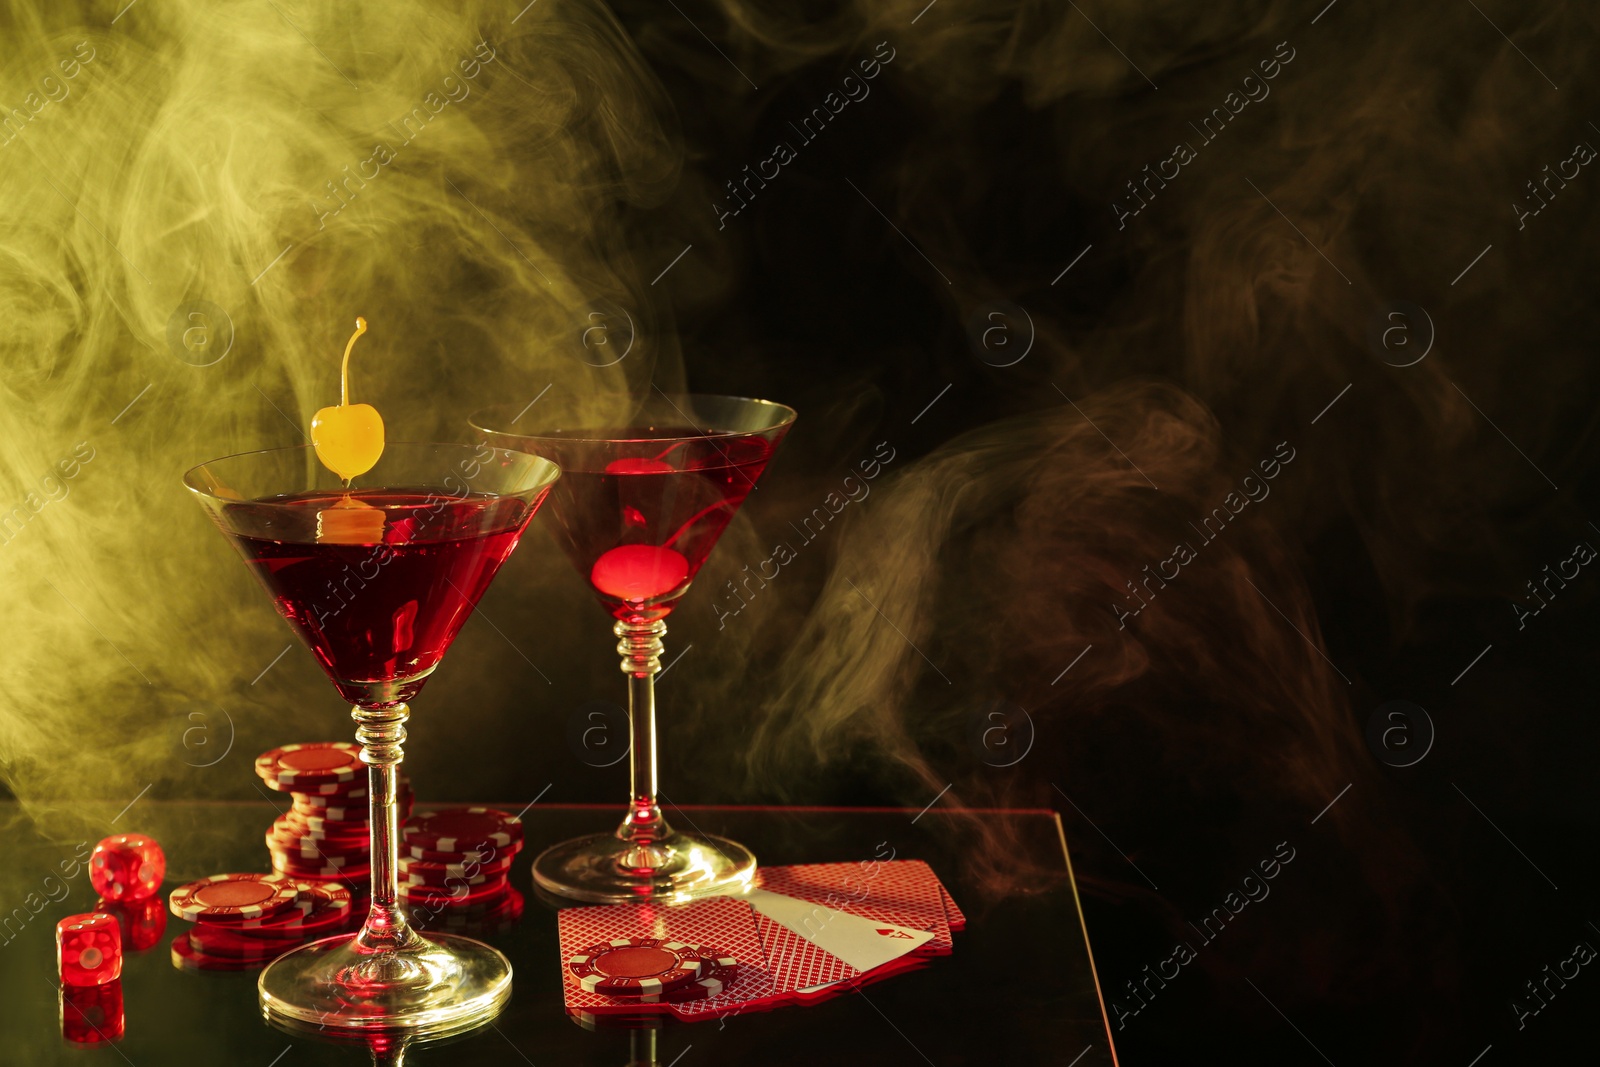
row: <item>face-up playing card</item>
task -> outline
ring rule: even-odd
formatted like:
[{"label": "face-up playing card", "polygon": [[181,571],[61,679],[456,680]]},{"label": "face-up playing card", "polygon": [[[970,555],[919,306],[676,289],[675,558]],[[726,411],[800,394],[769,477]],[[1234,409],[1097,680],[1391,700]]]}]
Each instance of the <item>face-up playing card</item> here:
[{"label": "face-up playing card", "polygon": [[698,900],[675,906],[630,904],[562,909],[558,914],[559,943],[562,962],[566,1009],[601,1014],[633,1014],[674,1011],[684,1005],[642,1002],[637,998],[613,997],[584,990],[565,962],[589,947],[618,938],[641,937],[665,938],[717,949],[719,954],[734,957],[741,963],[737,975],[718,996],[694,1002],[696,1015],[727,1010],[729,1006],[766,997],[773,984],[750,903],[736,896]]},{"label": "face-up playing card", "polygon": [[870,971],[915,950],[933,937],[931,933],[881,921],[874,921],[810,902],[755,888],[745,896],[757,912],[771,919],[859,971]]},{"label": "face-up playing card", "polygon": [[745,895],[755,908],[774,983],[771,995],[806,1002],[833,996],[853,986],[905,968],[894,961],[908,961],[907,966],[920,965],[920,961],[909,961],[909,954],[933,937],[928,932],[870,920],[757,888]]},{"label": "face-up playing card", "polygon": [[760,888],[868,919],[930,932],[933,936],[915,951],[920,954],[943,955],[952,952],[951,928],[941,884],[925,862],[912,860],[886,862],[814,864],[759,869],[756,878]]}]

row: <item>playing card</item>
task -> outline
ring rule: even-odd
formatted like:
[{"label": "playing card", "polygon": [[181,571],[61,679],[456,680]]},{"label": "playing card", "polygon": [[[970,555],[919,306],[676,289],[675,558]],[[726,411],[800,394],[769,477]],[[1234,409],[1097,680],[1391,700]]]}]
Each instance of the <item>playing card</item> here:
[{"label": "playing card", "polygon": [[918,954],[943,955],[952,952],[951,926],[937,877],[924,861],[911,860],[863,864],[851,863],[813,864],[758,869],[756,881],[761,888],[868,919],[930,932],[934,936],[915,950]]},{"label": "playing card", "polygon": [[769,969],[773,979],[770,996],[804,1000],[815,994],[842,990],[843,984],[859,978],[862,972],[802,936],[758,911],[756,921],[767,953]]},{"label": "playing card", "polygon": [[933,938],[932,933],[878,920],[874,921],[807,901],[760,889],[748,891],[746,898],[755,910],[859,971],[869,971],[909,953]]}]

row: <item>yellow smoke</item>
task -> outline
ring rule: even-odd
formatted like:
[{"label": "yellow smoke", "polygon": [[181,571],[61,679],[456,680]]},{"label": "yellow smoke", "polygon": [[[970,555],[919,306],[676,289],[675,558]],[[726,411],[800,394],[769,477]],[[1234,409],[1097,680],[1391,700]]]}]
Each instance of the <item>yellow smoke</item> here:
[{"label": "yellow smoke", "polygon": [[[601,4],[482,5],[147,2],[128,7],[98,3],[36,5],[15,0],[3,7],[0,153],[0,507],[10,520],[0,545],[0,583],[9,606],[0,623],[0,780],[62,834],[104,823],[138,795],[253,795],[238,759],[295,736],[343,736],[348,728],[329,689],[298,647],[252,686],[290,639],[280,620],[178,482],[187,466],[234,452],[300,442],[312,411],[337,399],[339,350],[358,312],[372,323],[355,397],[380,408],[394,440],[465,439],[467,415],[486,404],[539,397],[542,410],[606,418],[630,388],[678,375],[667,314],[650,302],[660,249],[637,257],[627,215],[665,196],[681,163],[664,94]],[[635,342],[627,360],[606,366],[581,341],[594,306],[631,315]],[[203,769],[231,740],[236,752],[227,774]]]}]

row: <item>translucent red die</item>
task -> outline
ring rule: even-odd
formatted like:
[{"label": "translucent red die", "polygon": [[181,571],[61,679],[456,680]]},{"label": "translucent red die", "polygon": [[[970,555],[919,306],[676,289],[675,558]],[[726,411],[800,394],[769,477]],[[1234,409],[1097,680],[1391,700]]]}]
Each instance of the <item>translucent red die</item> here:
[{"label": "translucent red die", "polygon": [[81,1045],[97,1045],[119,1040],[125,1035],[125,1019],[121,981],[112,981],[105,985],[84,987],[63,986],[60,992],[60,1019],[62,1036],[67,1041]]},{"label": "translucent red die", "polygon": [[125,950],[142,953],[159,943],[166,929],[168,910],[165,901],[159,897],[151,897],[142,900],[110,901],[102,899],[96,903],[95,911],[113,916],[118,921]]},{"label": "translucent red die", "polygon": [[96,845],[89,862],[90,881],[101,897],[107,900],[140,900],[156,895],[165,876],[166,864],[163,851],[154,839],[142,834],[126,833],[106,837]]},{"label": "translucent red die", "polygon": [[58,970],[64,986],[100,986],[120,978],[122,964],[122,943],[118,920],[110,915],[97,912],[68,916],[57,923],[56,933]]}]

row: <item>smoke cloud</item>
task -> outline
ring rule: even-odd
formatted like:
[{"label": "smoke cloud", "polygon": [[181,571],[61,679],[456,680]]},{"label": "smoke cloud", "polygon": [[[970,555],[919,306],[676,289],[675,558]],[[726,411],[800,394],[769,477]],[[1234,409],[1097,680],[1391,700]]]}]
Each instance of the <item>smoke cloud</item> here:
[{"label": "smoke cloud", "polygon": [[[629,390],[679,374],[670,316],[649,288],[657,254],[632,221],[672,189],[682,158],[665,95],[613,17],[599,4],[542,4],[521,13],[474,3],[444,13],[427,4],[328,8],[311,4],[140,3],[107,24],[105,5],[15,3],[5,4],[0,139],[0,399],[0,507],[7,509],[0,570],[10,606],[0,627],[8,657],[0,679],[0,776],[34,816],[66,836],[82,821],[99,826],[140,795],[253,795],[237,761],[286,738],[346,734],[325,681],[300,663],[280,620],[178,482],[186,467],[223,454],[301,442],[311,413],[337,395],[338,357],[357,313],[373,324],[353,377],[354,398],[378,406],[394,440],[465,439],[472,409],[518,397],[570,417],[615,418]],[[597,359],[581,339],[594,309],[633,324],[627,360]],[[231,771],[205,773],[229,745],[237,747]]]}]

